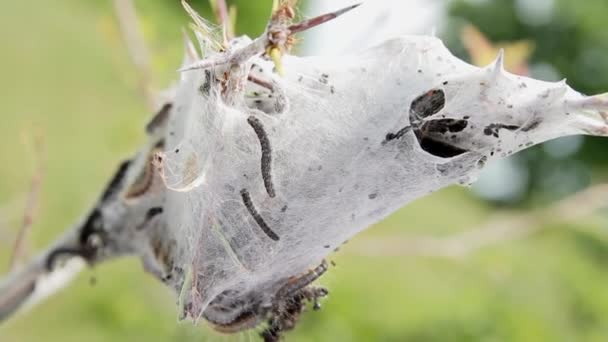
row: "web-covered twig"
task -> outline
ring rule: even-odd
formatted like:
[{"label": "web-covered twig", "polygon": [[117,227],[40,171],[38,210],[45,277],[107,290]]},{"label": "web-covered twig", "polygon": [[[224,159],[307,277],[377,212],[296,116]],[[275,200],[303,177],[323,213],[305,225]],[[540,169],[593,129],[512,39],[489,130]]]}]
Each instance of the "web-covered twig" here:
[{"label": "web-covered twig", "polygon": [[394,236],[378,238],[368,238],[352,246],[350,250],[352,253],[370,256],[424,256],[454,258],[462,258],[470,255],[484,248],[530,236],[542,230],[550,228],[558,223],[575,223],[592,215],[599,210],[608,206],[608,183],[594,186],[565,198],[548,207],[537,210],[515,214],[498,214],[480,226],[464,232],[446,237],[416,236]]},{"label": "web-covered twig", "polygon": [[66,259],[61,265],[54,266],[52,270],[48,269],[46,263],[51,252],[63,247],[76,245],[76,240],[75,231],[70,231],[51,248],[34,258],[25,265],[13,270],[8,274],[0,279],[0,322],[12,316],[20,309],[32,306],[47,297],[53,294],[57,291],[68,285],[73,278],[84,268],[85,262],[80,258],[71,257]]}]

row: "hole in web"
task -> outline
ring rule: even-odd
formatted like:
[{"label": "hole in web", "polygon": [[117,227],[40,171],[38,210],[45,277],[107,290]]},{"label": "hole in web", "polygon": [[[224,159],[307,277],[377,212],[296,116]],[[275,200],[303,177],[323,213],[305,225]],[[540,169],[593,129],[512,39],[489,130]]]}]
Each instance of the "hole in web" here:
[{"label": "hole in web", "polygon": [[468,124],[468,120],[448,119],[441,119],[422,122],[422,120],[438,113],[445,107],[445,94],[443,90],[439,89],[433,89],[419,96],[411,102],[409,114],[411,124],[418,142],[423,150],[435,156],[446,158],[453,157],[467,152],[467,150],[461,148],[448,141],[448,134],[458,133],[464,130]]}]

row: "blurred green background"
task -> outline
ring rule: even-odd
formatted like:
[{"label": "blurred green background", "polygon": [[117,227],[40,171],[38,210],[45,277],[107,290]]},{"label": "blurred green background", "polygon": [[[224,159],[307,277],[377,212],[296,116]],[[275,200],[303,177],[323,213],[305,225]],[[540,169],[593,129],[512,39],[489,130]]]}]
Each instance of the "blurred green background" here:
[{"label": "blurred green background", "polygon": [[[409,236],[447,236],[478,227],[498,212],[509,216],[532,211],[584,187],[605,181],[607,141],[585,138],[571,154],[557,156],[541,146],[518,157],[517,165],[528,175],[525,190],[512,197],[482,199],[467,188],[450,188],[418,201],[354,239],[331,258],[338,264],[319,281],[332,291],[321,311],[306,313],[297,329],[286,337],[291,341],[608,341],[608,233],[605,219],[590,218],[574,223],[552,223],[530,237],[493,245],[461,258],[413,255],[376,244],[380,241],[398,241]],[[35,164],[31,141],[37,131],[44,137],[46,163],[39,210],[29,241],[30,252],[43,247],[85,212],[122,158],[131,154],[144,139],[143,126],[149,116],[137,89],[137,77],[119,33],[110,1],[61,0],[44,2],[4,1],[0,13],[0,106],[0,272],[6,271],[12,243],[21,219],[26,194]],[[31,310],[0,326],[0,341],[247,341],[257,339],[256,330],[232,336],[217,335],[204,325],[177,324],[174,296],[144,272],[136,259],[108,263],[83,273],[70,287]],[[449,46],[461,57],[468,57],[457,35],[464,22],[472,22],[493,41],[531,39],[537,46],[530,62],[531,74],[553,78],[567,77],[574,88],[590,93],[608,90],[608,31],[605,26],[608,4],[605,0],[544,0],[536,3],[551,3],[551,17],[521,8],[521,0],[453,1],[446,6],[450,16],[443,30]],[[177,0],[136,1],[142,27],[153,55],[153,65],[158,84],[167,85],[176,78],[183,49],[180,30],[188,21]],[[233,1],[239,8],[238,32],[256,36],[263,30],[271,1]],[[207,1],[192,2],[208,18]],[[545,181],[556,170],[564,171],[552,182]]]}]

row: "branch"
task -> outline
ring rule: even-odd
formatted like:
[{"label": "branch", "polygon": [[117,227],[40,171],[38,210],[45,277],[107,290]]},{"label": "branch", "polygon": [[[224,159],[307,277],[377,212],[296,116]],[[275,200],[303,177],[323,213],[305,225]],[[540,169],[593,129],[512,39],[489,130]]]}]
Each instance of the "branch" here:
[{"label": "branch", "polygon": [[66,246],[73,246],[77,244],[77,229],[72,229],[52,247],[35,258],[28,264],[16,270],[12,270],[6,277],[0,279],[0,322],[11,317],[21,309],[28,308],[34,305],[68,285],[73,278],[83,269],[86,264],[84,260],[78,256],[68,256],[61,262],[56,263],[50,270],[47,266],[48,258],[51,253]]},{"label": "branch", "polygon": [[145,43],[142,32],[139,29],[137,24],[138,22],[135,8],[133,4],[132,0],[114,0],[114,6],[122,36],[128,50],[132,62],[136,68],[139,78],[139,89],[146,102],[149,110],[156,111],[156,93],[153,80],[150,55]]},{"label": "branch", "polygon": [[587,189],[563,199],[548,207],[534,211],[506,216],[500,214],[477,228],[445,238],[423,236],[401,237],[394,236],[381,238],[369,238],[354,247],[354,253],[370,256],[429,256],[451,258],[463,258],[483,248],[510,241],[527,237],[547,228],[556,223],[576,222],[583,218],[588,217],[598,210],[608,205],[608,184],[601,184]]},{"label": "branch", "polygon": [[[287,26],[291,21],[292,15],[283,9],[275,11],[268,25],[267,30],[263,35],[257,38],[250,44],[226,55],[209,59],[205,59],[178,69],[181,72],[199,69],[206,69],[221,65],[228,64],[239,65],[256,55],[269,51],[272,58],[272,51],[276,50],[278,54],[277,60],[272,59],[276,64],[280,64],[280,59],[282,55],[282,51],[288,50],[292,43],[294,34],[307,30],[334,19],[341,15],[358,7],[361,4],[357,4],[298,23]],[[191,9],[184,0],[183,3],[187,11],[191,11]],[[276,65],[278,70],[280,65]]]},{"label": "branch", "polygon": [[0,248],[2,248],[8,250],[12,244],[11,241],[12,241],[16,238],[14,234],[7,229],[6,222],[0,216]]},{"label": "branch", "polygon": [[27,197],[22,224],[19,230],[13,246],[13,250],[9,264],[9,269],[13,271],[24,255],[25,244],[36,214],[45,167],[43,140],[41,136],[37,135],[34,139],[34,154],[37,166],[30,184],[30,189]]},{"label": "branch", "polygon": [[10,199],[7,203],[3,203],[0,207],[0,245],[7,248],[12,245],[17,233],[9,229],[9,227],[13,221],[13,214],[18,211],[22,208],[24,202],[26,201],[27,195],[26,193],[18,193],[10,198]]},{"label": "branch", "polygon": [[210,0],[210,4],[214,13],[217,22],[222,26],[224,43],[227,45],[228,41],[232,40],[234,37],[233,24],[230,17],[228,7],[225,0]]}]

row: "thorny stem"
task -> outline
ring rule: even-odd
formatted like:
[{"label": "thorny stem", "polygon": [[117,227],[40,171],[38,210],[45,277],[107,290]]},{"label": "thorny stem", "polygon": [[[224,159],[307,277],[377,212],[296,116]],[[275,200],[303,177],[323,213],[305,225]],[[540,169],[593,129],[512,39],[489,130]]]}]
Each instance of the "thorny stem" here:
[{"label": "thorny stem", "polygon": [[253,41],[252,43],[247,46],[237,50],[227,56],[223,56],[220,58],[213,58],[205,59],[185,67],[179,69],[178,71],[182,72],[199,69],[206,69],[221,65],[230,64],[234,64],[238,65],[254,56],[264,52],[264,47],[267,43],[266,37],[262,36]]},{"label": "thorny stem", "polygon": [[[341,15],[361,5],[357,4],[341,9],[337,11],[306,20],[300,23],[284,27],[283,23],[285,18],[273,15],[272,19],[268,26],[267,31],[247,46],[230,53],[202,60],[190,65],[177,70],[181,72],[199,69],[205,69],[221,65],[230,64],[240,65],[253,56],[274,51],[282,53],[288,50],[291,40],[291,36],[296,33],[304,31],[336,18]],[[274,57],[277,68],[280,71],[279,64]]]},{"label": "thorny stem", "polygon": [[302,22],[289,26],[288,29],[291,34],[293,34],[301,32],[317,26],[334,19],[343,14],[360,6],[362,4],[360,3],[353,5],[334,12],[318,16],[314,18],[302,21]]}]

